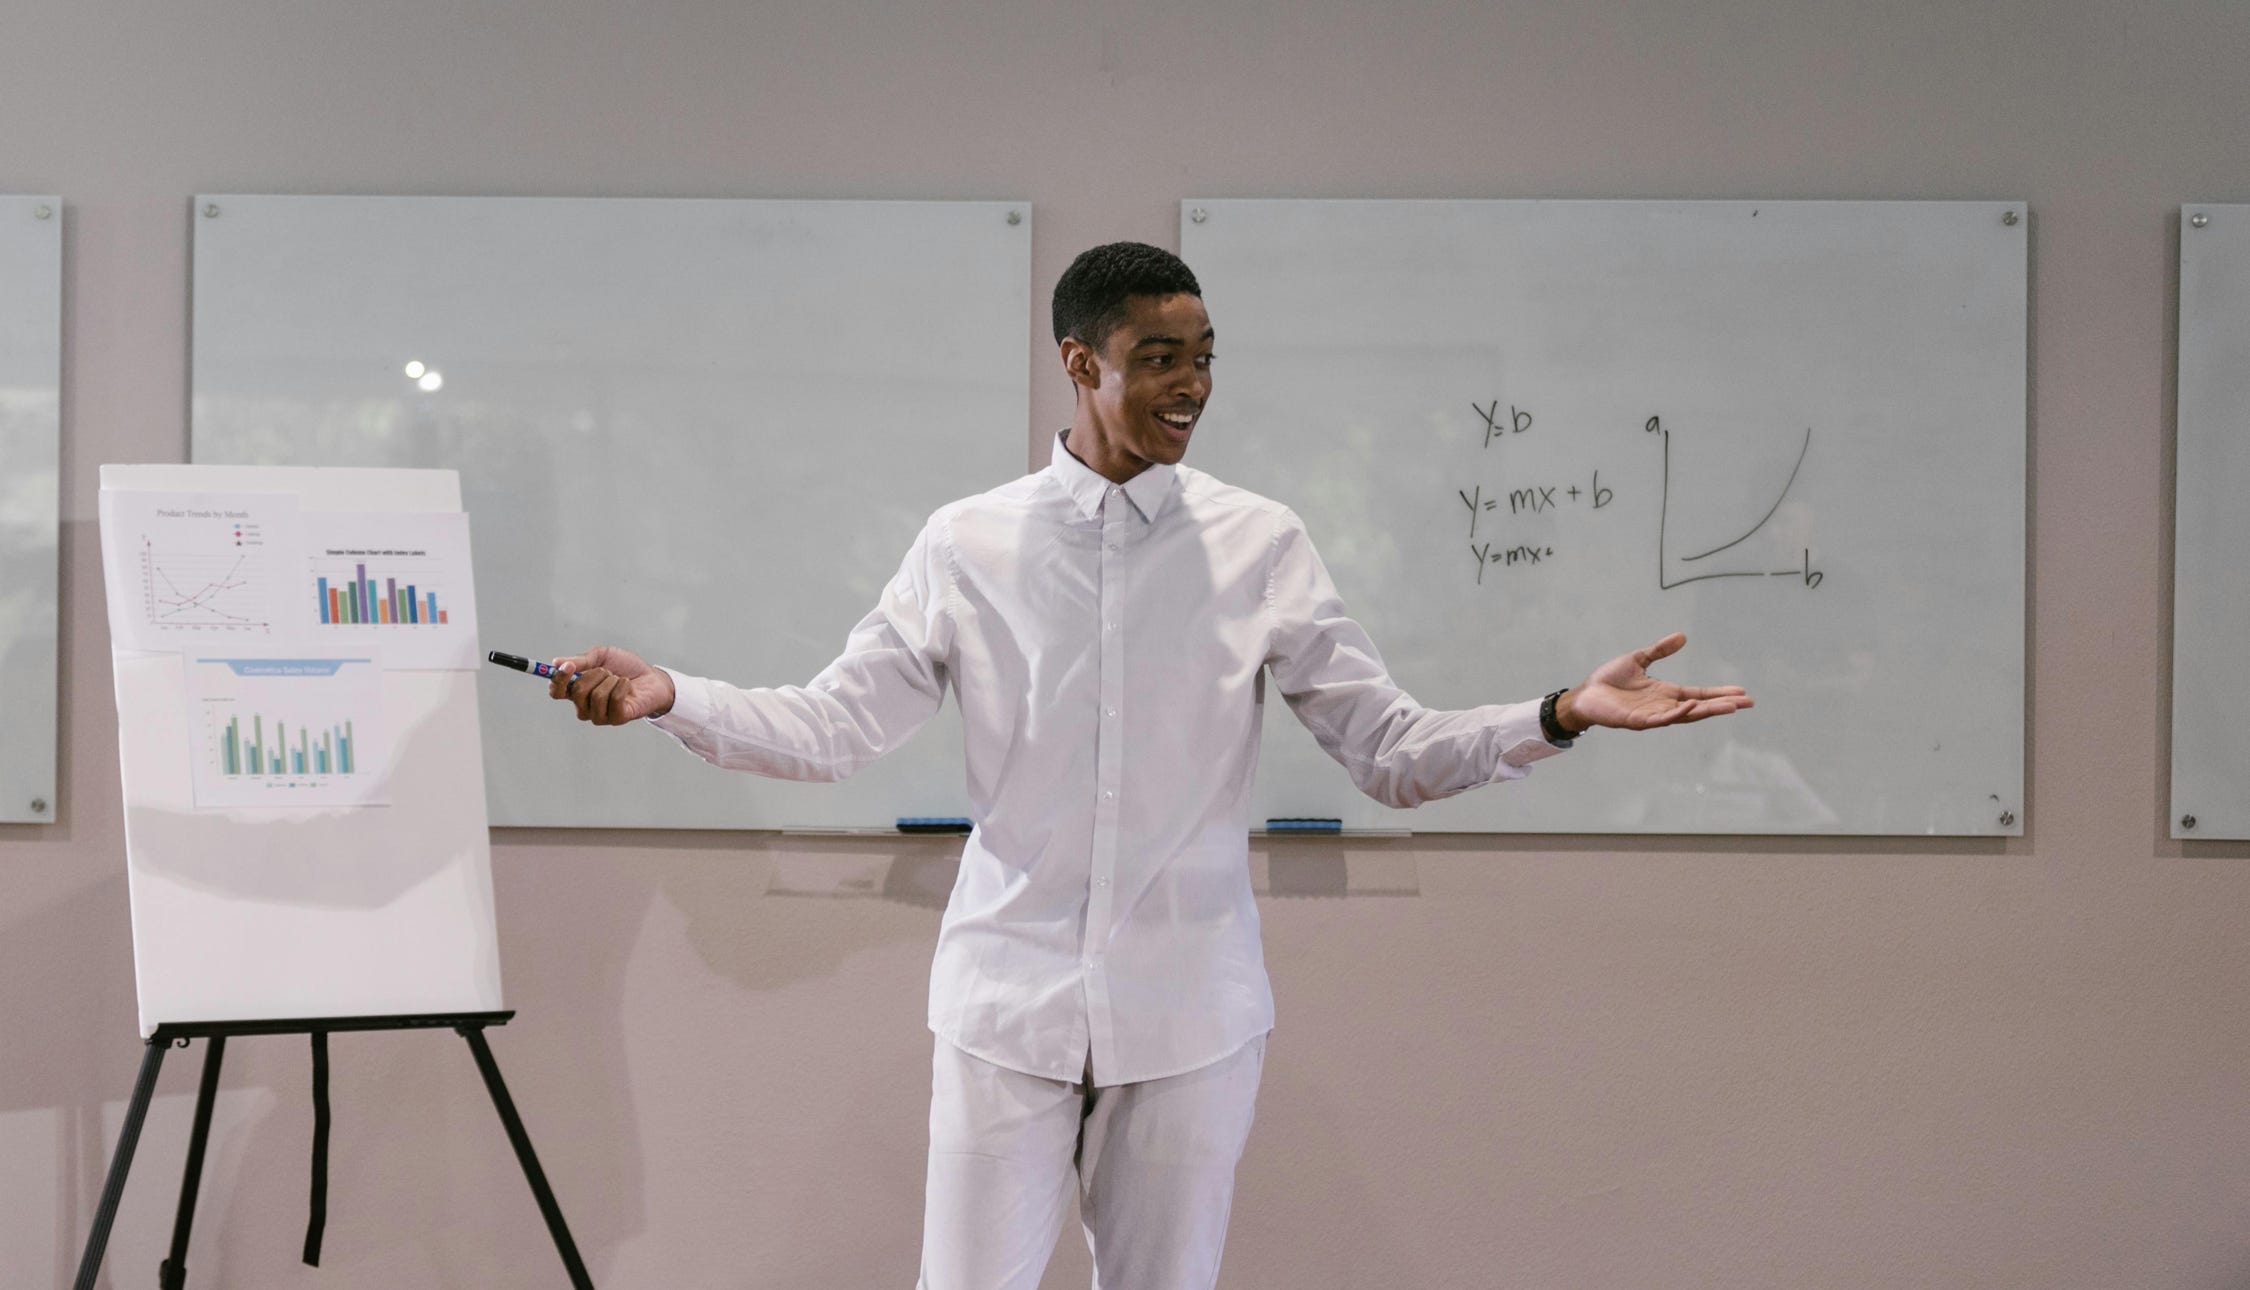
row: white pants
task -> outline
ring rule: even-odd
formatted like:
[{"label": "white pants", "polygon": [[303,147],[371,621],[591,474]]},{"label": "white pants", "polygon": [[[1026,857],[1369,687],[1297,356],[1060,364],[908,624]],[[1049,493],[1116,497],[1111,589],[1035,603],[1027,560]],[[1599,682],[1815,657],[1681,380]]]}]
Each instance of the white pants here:
[{"label": "white pants", "polygon": [[1094,1290],[1210,1290],[1216,1282],[1231,1203],[1235,1170],[1251,1126],[1265,1043],[1263,1035],[1216,1064],[1169,1078],[1109,1087],[1049,1080],[992,1065],[939,1040],[935,1046],[923,1252],[918,1290],[1036,1290],[1056,1243],[1074,1182],[1095,1271]]}]

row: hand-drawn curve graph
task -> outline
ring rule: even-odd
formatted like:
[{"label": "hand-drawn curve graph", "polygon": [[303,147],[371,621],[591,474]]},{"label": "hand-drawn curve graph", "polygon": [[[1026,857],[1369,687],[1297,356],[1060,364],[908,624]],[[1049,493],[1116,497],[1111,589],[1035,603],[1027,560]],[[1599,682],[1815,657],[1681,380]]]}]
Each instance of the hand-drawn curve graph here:
[{"label": "hand-drawn curve graph", "polygon": [[[1812,565],[1810,547],[1802,548],[1801,564],[1787,568],[1760,567],[1745,554],[1715,560],[1759,533],[1773,519],[1800,475],[1811,445],[1812,427],[1807,427],[1795,461],[1785,482],[1765,512],[1737,537],[1692,554],[1674,555],[1670,549],[1668,528],[1671,505],[1671,433],[1658,416],[1650,416],[1643,429],[1660,437],[1663,460],[1659,531],[1659,588],[1667,591],[1696,582],[1723,578],[1770,577],[1797,577],[1808,590],[1819,586],[1825,575]],[[1693,566],[1681,572],[1675,572],[1675,566]]]},{"label": "hand-drawn curve graph", "polygon": [[227,545],[244,541],[247,535],[230,532],[200,544],[214,549],[160,549],[144,535],[140,557],[146,623],[158,630],[260,634],[270,633],[268,575],[261,545]]}]

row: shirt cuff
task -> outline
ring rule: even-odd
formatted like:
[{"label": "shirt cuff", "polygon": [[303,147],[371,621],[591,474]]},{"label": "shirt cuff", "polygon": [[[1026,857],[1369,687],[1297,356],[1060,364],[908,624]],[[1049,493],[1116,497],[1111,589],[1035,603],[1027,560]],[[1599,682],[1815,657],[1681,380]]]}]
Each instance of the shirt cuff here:
[{"label": "shirt cuff", "polygon": [[712,704],[709,683],[702,678],[682,674],[670,668],[659,667],[672,679],[675,691],[674,702],[666,713],[647,719],[660,729],[678,738],[699,732],[708,725],[712,712]]},{"label": "shirt cuff", "polygon": [[1530,700],[1502,706],[1493,725],[1501,755],[1491,782],[1523,778],[1532,763],[1563,753],[1567,746],[1550,743],[1542,732],[1539,720],[1541,700]]}]

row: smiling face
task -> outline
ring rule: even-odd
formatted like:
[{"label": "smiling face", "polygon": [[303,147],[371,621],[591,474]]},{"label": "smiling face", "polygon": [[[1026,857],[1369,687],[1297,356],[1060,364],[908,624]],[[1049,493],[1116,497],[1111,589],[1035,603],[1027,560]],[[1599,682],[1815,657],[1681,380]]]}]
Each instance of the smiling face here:
[{"label": "smiling face", "polygon": [[1070,336],[1059,344],[1064,367],[1076,386],[1076,409],[1066,446],[1090,468],[1119,484],[1153,465],[1179,463],[1211,393],[1214,333],[1201,298],[1190,293],[1128,297],[1125,317],[1098,349]]}]

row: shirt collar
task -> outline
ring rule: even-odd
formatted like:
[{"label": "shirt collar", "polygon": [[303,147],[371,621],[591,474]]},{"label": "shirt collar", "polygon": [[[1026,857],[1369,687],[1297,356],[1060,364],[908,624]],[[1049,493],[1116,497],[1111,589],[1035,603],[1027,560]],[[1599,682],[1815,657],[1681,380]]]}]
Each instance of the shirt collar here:
[{"label": "shirt collar", "polygon": [[[1083,463],[1065,447],[1067,429],[1057,434],[1053,450],[1050,470],[1086,520],[1100,517],[1103,499],[1113,484]],[[1119,487],[1145,522],[1153,522],[1170,498],[1178,467],[1170,464],[1152,464]]]}]

